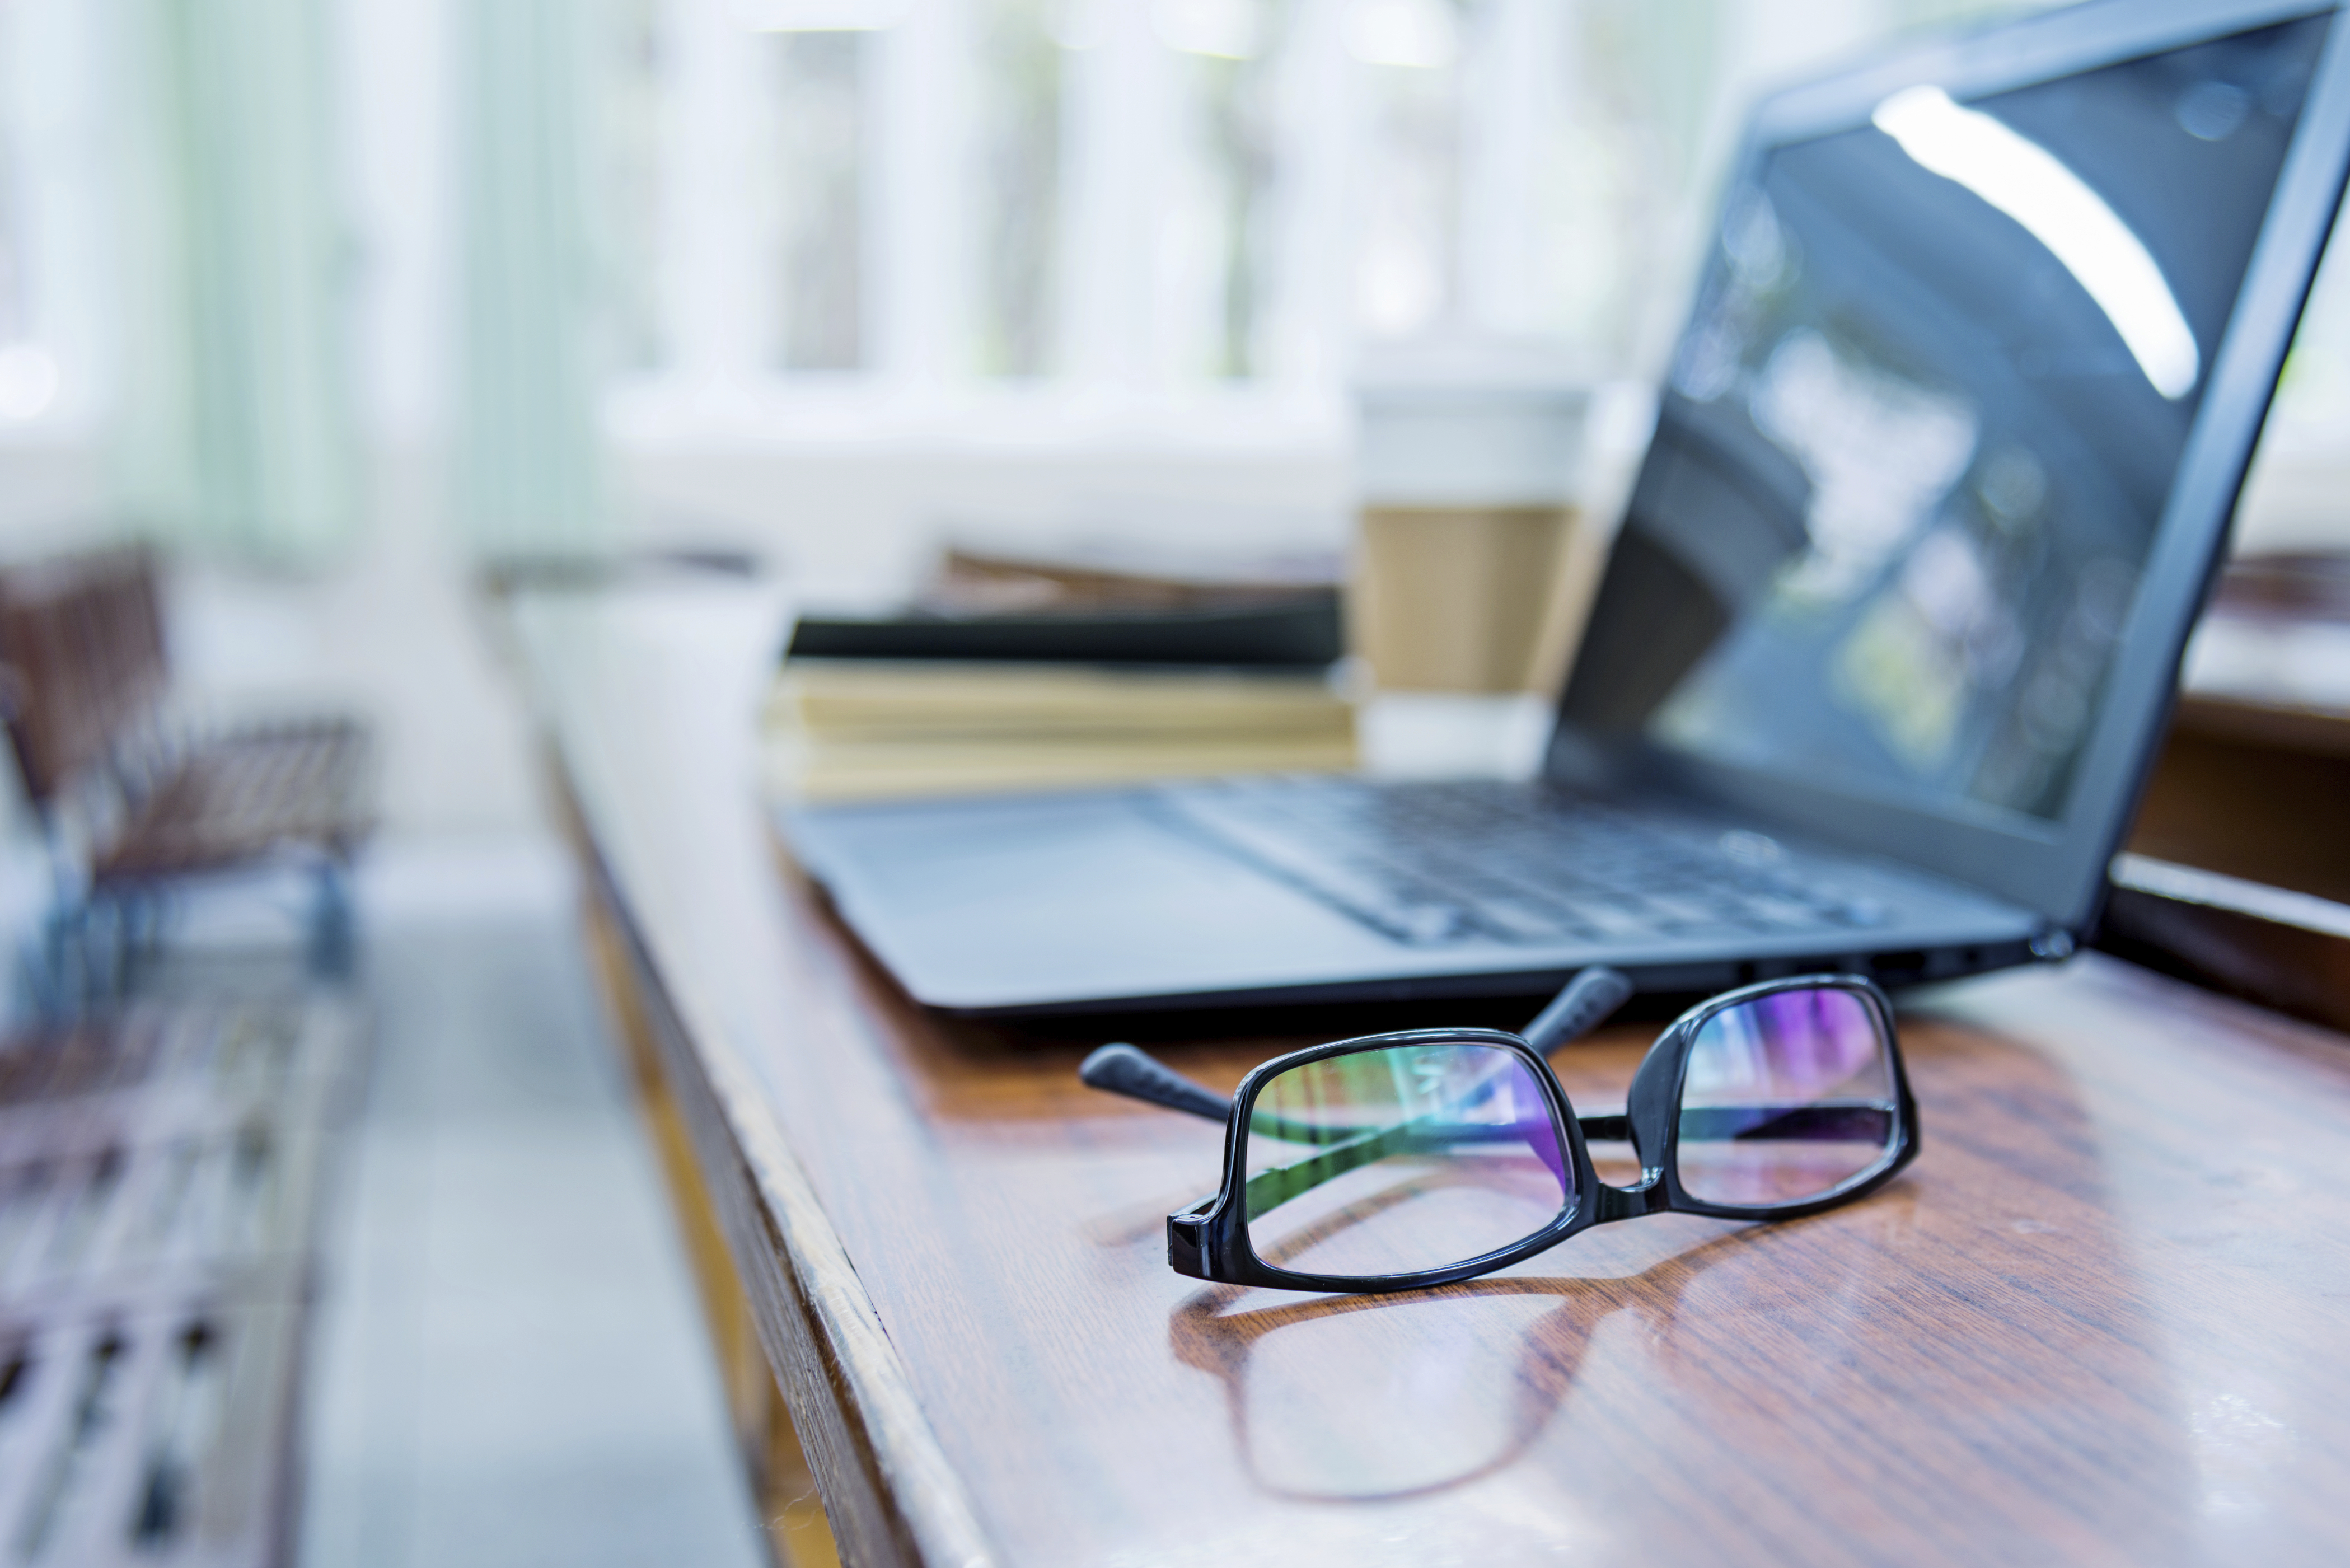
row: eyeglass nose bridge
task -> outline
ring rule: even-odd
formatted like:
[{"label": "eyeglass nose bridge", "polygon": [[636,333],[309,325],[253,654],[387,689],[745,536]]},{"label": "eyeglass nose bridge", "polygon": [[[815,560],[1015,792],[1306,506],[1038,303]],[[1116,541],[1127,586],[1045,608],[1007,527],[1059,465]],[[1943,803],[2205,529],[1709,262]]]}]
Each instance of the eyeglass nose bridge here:
[{"label": "eyeglass nose bridge", "polygon": [[1660,1166],[1645,1168],[1638,1182],[1632,1186],[1620,1188],[1603,1182],[1594,1182],[1592,1223],[1603,1223],[1666,1211],[1670,1208],[1670,1199]]},{"label": "eyeglass nose bridge", "polygon": [[1638,1181],[1622,1188],[1595,1179],[1589,1223],[1599,1224],[1669,1211],[1673,1208],[1672,1184],[1667,1180],[1665,1167],[1669,1158],[1670,1128],[1689,1042],[1688,1031],[1679,1022],[1653,1044],[1637,1069],[1620,1118],[1608,1118],[1607,1133],[1617,1133],[1632,1144],[1642,1166]]}]

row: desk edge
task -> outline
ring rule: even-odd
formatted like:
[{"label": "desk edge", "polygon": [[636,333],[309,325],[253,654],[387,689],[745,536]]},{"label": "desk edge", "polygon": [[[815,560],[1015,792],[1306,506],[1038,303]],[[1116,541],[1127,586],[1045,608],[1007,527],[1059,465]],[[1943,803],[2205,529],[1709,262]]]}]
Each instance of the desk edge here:
[{"label": "desk edge", "polygon": [[[693,1137],[693,1145],[756,1321],[763,1350],[816,1474],[845,1562],[912,1562],[944,1568],[984,1568],[1000,1561],[967,1491],[921,1408],[910,1375],[753,1074],[707,1020],[689,1021],[631,915],[622,887],[601,855],[567,774],[556,770],[591,892],[609,910],[642,983],[655,1042]],[[745,1193],[733,1172],[713,1164],[730,1156],[748,1182]],[[723,1149],[712,1148],[712,1130],[724,1138]]]}]

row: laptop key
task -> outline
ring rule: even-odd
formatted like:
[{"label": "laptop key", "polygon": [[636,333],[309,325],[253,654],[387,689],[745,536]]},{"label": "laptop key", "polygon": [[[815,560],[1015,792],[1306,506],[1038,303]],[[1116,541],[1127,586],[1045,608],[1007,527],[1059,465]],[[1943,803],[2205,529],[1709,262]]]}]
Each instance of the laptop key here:
[{"label": "laptop key", "polygon": [[1636,939],[1652,934],[1655,929],[1652,923],[1621,909],[1601,905],[1587,905],[1578,909],[1578,914],[1603,937],[1617,939]]},{"label": "laptop key", "polygon": [[1477,786],[1374,786],[1345,780],[1266,780],[1175,789],[1158,797],[1168,815],[1181,825],[1398,941],[1419,945],[1482,939],[1523,944],[1644,940],[1660,935],[1712,936],[1876,922],[1884,912],[1866,900],[1825,897],[1598,807],[1517,797]]},{"label": "laptop key", "polygon": [[1447,940],[1462,934],[1469,924],[1465,911],[1456,906],[1431,903],[1372,905],[1366,903],[1349,903],[1347,910],[1404,942],[1419,945]]},{"label": "laptop key", "polygon": [[1535,943],[1549,942],[1564,940],[1586,940],[1593,934],[1586,929],[1562,918],[1558,913],[1526,903],[1506,899],[1480,898],[1474,905],[1474,924],[1503,940]]},{"label": "laptop key", "polygon": [[1720,919],[1701,920],[1668,919],[1659,921],[1653,928],[1658,934],[1685,940],[1697,940],[1745,937],[1754,934],[1753,928],[1742,923]]}]

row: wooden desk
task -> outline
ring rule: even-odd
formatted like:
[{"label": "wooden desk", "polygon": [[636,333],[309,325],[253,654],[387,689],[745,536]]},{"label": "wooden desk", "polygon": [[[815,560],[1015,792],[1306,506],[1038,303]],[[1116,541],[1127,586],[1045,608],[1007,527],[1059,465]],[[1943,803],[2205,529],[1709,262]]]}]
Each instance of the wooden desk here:
[{"label": "wooden desk", "polygon": [[[1509,1563],[2334,1563],[2350,1547],[2350,1041],[2096,956],[1910,998],[1903,1029],[1923,1114],[1924,1155],[1902,1181],[1858,1206],[1775,1228],[1663,1216],[1591,1232],[1499,1278],[1374,1301],[1204,1288],[1165,1267],[1162,1216],[1213,1187],[1219,1130],[1085,1091],[1073,1077],[1082,1048],[948,1024],[909,1005],[778,860],[749,790],[748,728],[761,636],[708,591],[535,599],[517,607],[523,646],[593,858],[594,879],[680,1167],[702,1188],[741,1290],[848,1562],[954,1564]],[[1595,1108],[1622,1092],[1646,1027],[1561,1054],[1569,1093]],[[1259,1038],[1170,1048],[1180,1065],[1222,1085],[1287,1042]]]}]

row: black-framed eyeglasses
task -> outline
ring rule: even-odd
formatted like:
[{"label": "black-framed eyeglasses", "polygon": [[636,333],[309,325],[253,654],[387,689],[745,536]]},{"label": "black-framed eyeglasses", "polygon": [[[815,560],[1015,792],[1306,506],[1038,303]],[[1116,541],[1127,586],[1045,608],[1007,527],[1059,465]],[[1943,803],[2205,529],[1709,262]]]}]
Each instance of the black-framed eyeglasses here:
[{"label": "black-framed eyeglasses", "polygon": [[[1723,993],[1683,1013],[1651,1046],[1636,1073],[1624,1112],[1577,1116],[1545,1056],[1597,1024],[1630,994],[1629,981],[1610,969],[1586,970],[1520,1034],[1484,1029],[1420,1030],[1359,1037],[1289,1053],[1253,1068],[1229,1100],[1126,1044],[1102,1046],[1079,1069],[1087,1085],[1227,1123],[1223,1179],[1219,1192],[1168,1219],[1170,1264],[1180,1274],[1228,1283],[1313,1291],[1382,1292],[1444,1283],[1493,1272],[1548,1248],[1595,1224],[1668,1210],[1755,1220],[1795,1218],[1867,1195],[1916,1158],[1918,1123],[1887,997],[1864,976],[1816,975],[1767,981]],[[1586,1141],[1630,1141],[1642,1167],[1638,1182],[1621,1189],[1598,1180]]]}]

